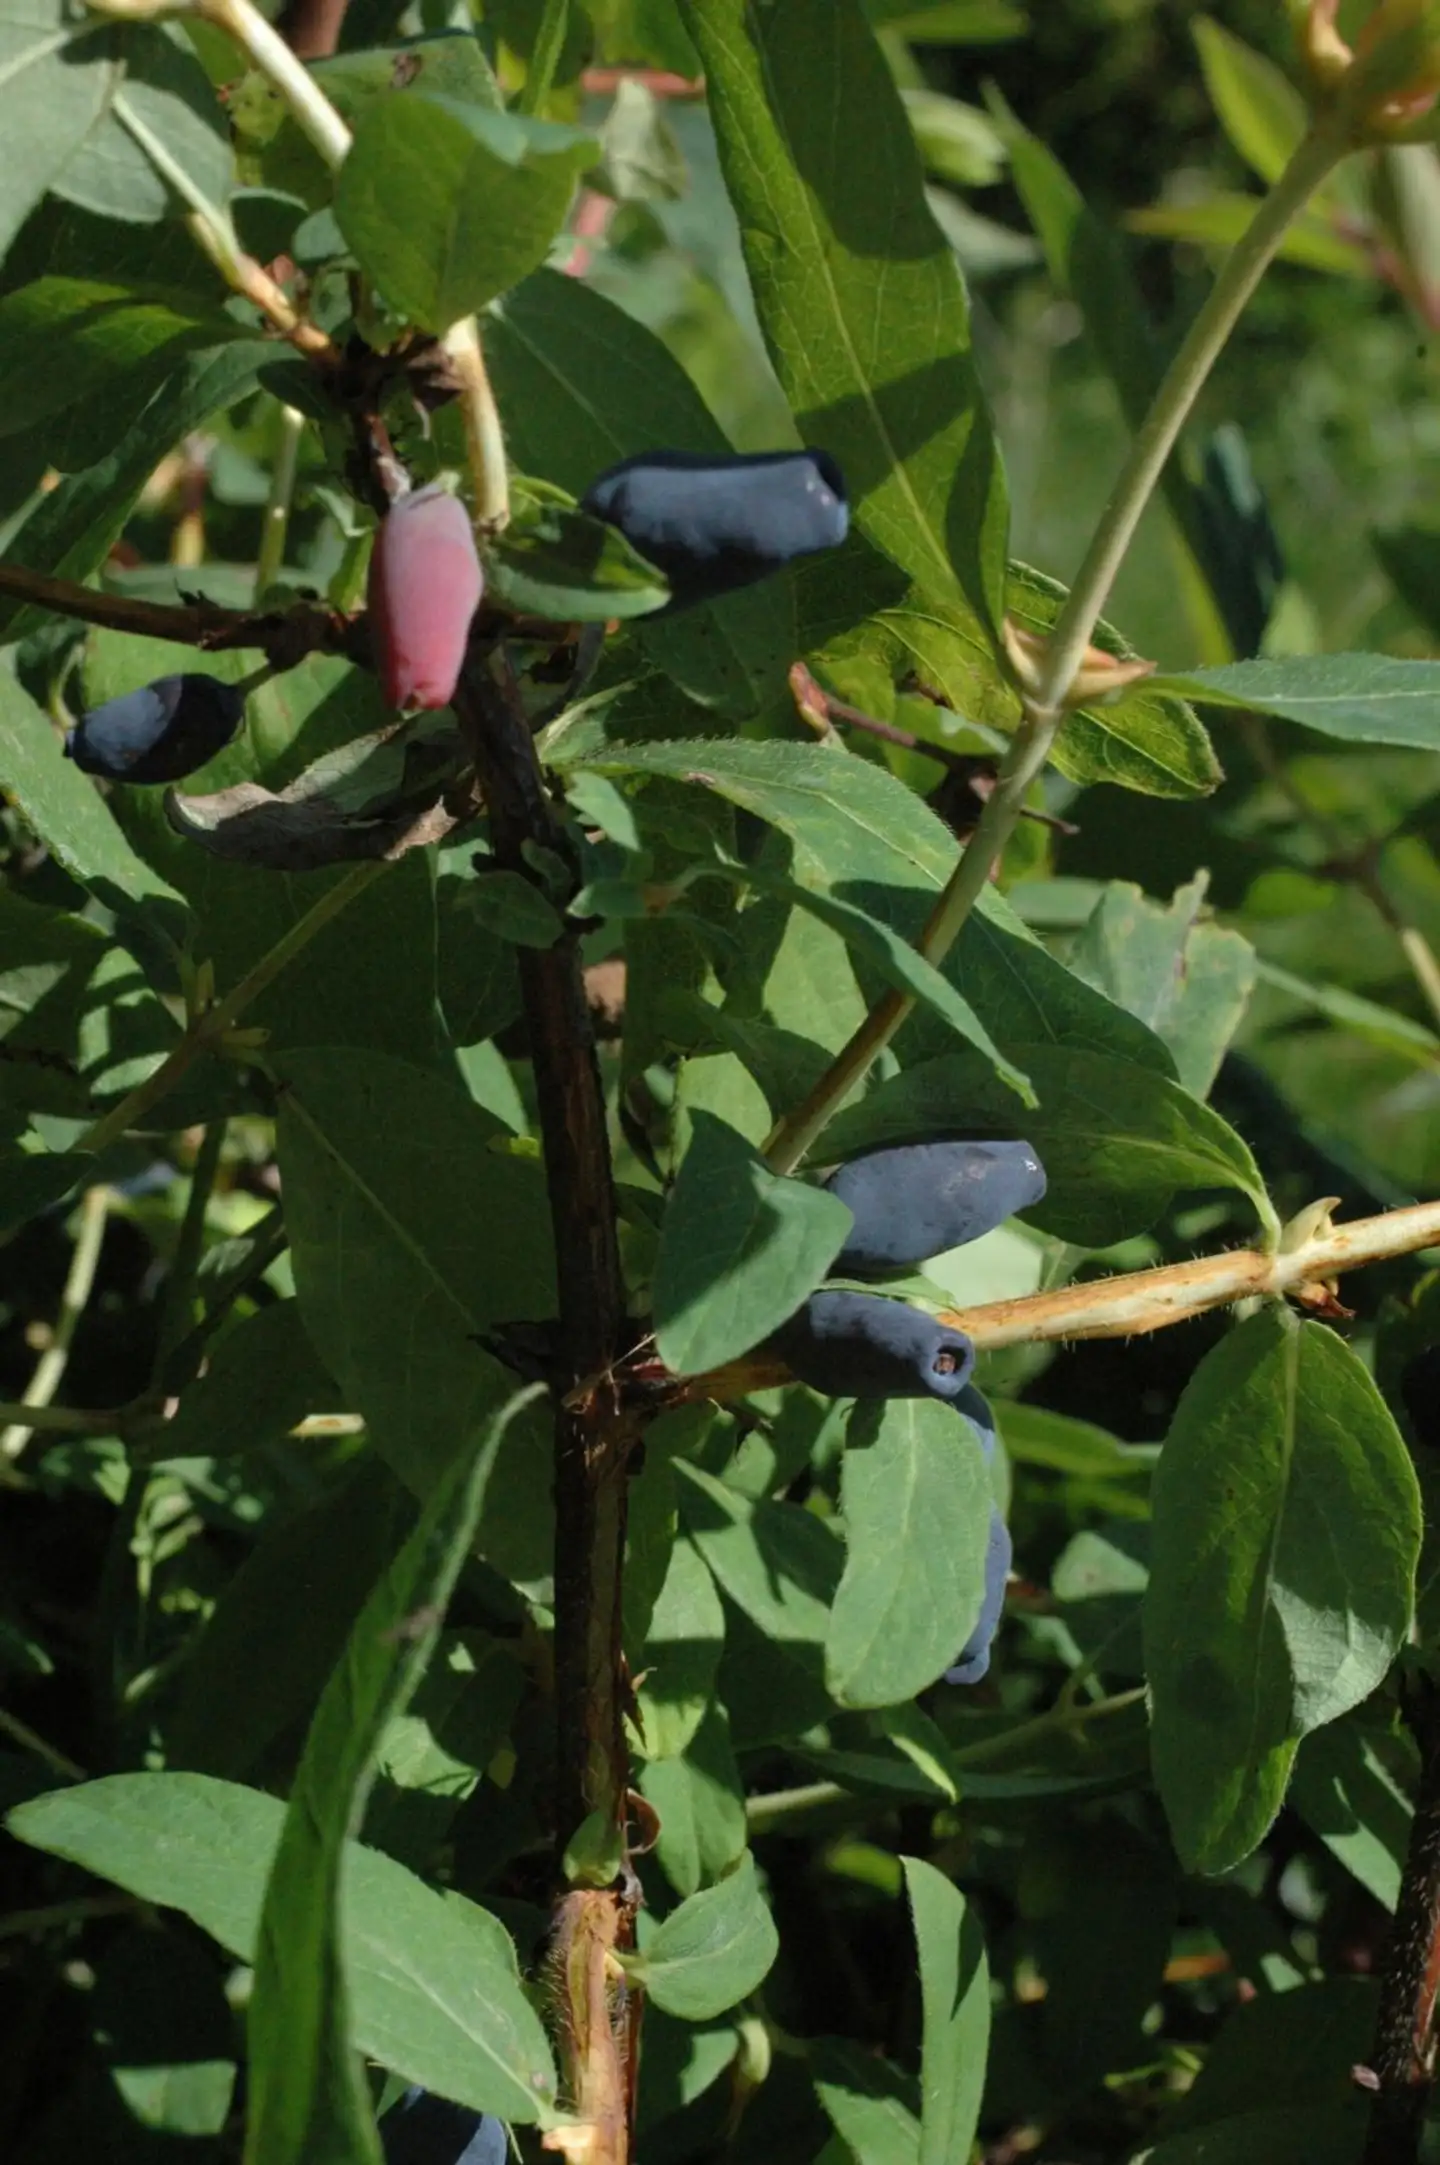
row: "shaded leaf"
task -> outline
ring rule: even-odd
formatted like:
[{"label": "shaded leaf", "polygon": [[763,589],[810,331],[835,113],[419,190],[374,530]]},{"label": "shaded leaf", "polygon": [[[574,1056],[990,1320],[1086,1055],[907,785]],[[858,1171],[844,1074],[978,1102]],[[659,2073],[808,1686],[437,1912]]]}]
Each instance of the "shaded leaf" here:
[{"label": "shaded leaf", "polygon": [[666,1208],[653,1286],[657,1351],[675,1374],[702,1373],[751,1349],[789,1318],[821,1281],[850,1232],[852,1219],[846,1206],[820,1187],[775,1175],[738,1132],[709,1113],[697,1110],[692,1117],[690,1143]]},{"label": "shaded leaf", "polygon": [[[345,1942],[357,2046],[397,2074],[463,2104],[522,2121],[546,2116],[555,2080],[542,2028],[521,1989],[510,1938],[492,1916],[460,1896],[439,1894],[394,1861],[354,1843],[348,1852]],[[265,1886],[286,1811],[278,1797],[202,1775],[164,1772],[111,1776],[37,1798],[9,1813],[5,1825],[17,1838],[85,1868],[158,1905],[181,1909],[240,1961],[254,1961]]]},{"label": "shaded leaf", "polygon": [[[468,1455],[460,1452],[433,1491],[413,1532],[370,1596],[318,1706],[298,1769],[265,1891],[248,2016],[248,2099],[245,2156],[256,2165],[300,2165],[319,2156],[380,2162],[380,2146],[352,2036],[351,1993],[344,1948],[350,1834],[361,1825],[386,1730],[403,1713],[435,1650],[445,1611],[469,1551],[502,1435],[516,1412],[538,1393],[532,1389],[496,1414]],[[496,2099],[509,2111],[534,2069],[509,2066],[495,2072]],[[516,1985],[507,2014],[522,2035],[528,2008]]]},{"label": "shaded leaf", "polygon": [[705,2021],[725,2011],[756,1989],[770,1970],[779,1948],[778,1934],[759,1886],[752,1857],[747,1850],[731,1871],[716,1884],[686,1899],[650,1936],[636,1965],[649,1997],[666,2012],[692,2022]]},{"label": "shaded leaf", "polygon": [[1420,1535],[1419,1498],[1411,1461],[1385,1404],[1359,1360],[1331,1331],[1272,1306],[1237,1327],[1204,1359],[1182,1397],[1154,1479],[1152,1575],[1144,1604],[1145,1657],[1152,1700],[1152,1750],[1156,1779],[1182,1863],[1190,1870],[1220,1871],[1252,1851],[1280,1808],[1300,1738],[1357,1705],[1383,1678],[1409,1626]]},{"label": "shaded leaf", "polygon": [[845,1568],[831,1611],[825,1649],[827,1685],[839,1703],[859,1707],[892,1707],[930,1686],[955,1660],[980,1615],[991,1502],[990,1484],[974,1433],[950,1406],[924,1399],[859,1404],[851,1416],[842,1468],[841,1503],[846,1552]]}]

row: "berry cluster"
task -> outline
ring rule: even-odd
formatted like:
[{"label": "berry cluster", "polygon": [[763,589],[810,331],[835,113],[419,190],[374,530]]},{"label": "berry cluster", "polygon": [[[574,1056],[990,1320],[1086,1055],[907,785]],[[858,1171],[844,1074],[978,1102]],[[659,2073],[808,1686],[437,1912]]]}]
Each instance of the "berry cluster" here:
[{"label": "berry cluster", "polygon": [[[836,1274],[869,1277],[912,1268],[930,1257],[976,1240],[1044,1196],[1047,1180],[1037,1152],[1025,1141],[950,1140],[878,1150],[849,1162],[832,1175],[828,1186],[850,1209],[854,1225],[834,1267]],[[975,1348],[966,1335],[899,1301],[879,1294],[821,1289],[767,1341],[796,1378],[833,1397],[940,1398],[972,1423],[988,1465],[994,1456],[995,1424],[986,1400],[970,1382]],[[953,1683],[974,1684],[988,1671],[991,1645],[1000,1619],[1012,1552],[1010,1533],[998,1508],[992,1505],[982,1615],[946,1678]]]},{"label": "berry cluster", "polygon": [[[838,545],[849,531],[844,479],[828,454],[812,450],[712,459],[663,450],[628,459],[596,478],[581,508],[618,530],[666,576],[671,589],[669,612],[707,602],[773,574],[798,558]],[[380,524],[371,558],[367,597],[374,660],[387,704],[400,711],[443,709],[453,697],[485,581],[469,515],[461,501],[436,483],[397,498]],[[243,695],[215,678],[193,674],[162,679],[88,712],[66,738],[66,751],[84,771],[114,782],[174,783],[201,767],[231,740],[243,715]]]}]

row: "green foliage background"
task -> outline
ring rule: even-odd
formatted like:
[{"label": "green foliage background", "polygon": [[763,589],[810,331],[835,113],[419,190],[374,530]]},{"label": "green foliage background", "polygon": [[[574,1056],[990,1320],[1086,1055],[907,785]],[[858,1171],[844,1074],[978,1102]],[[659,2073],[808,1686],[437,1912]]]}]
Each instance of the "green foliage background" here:
[{"label": "green foliage background", "polygon": [[[525,2158],[568,2106],[544,1956],[557,1834],[584,1878],[584,1831],[553,1826],[550,1413],[508,1328],[556,1314],[556,1264],[519,967],[570,936],[592,971],[630,1301],[677,1372],[744,1356],[826,1275],[843,1234],[834,1202],[757,1155],[887,986],[918,1007],[816,1159],[961,1127],[1029,1136],[1051,1176],[1044,1204],[897,1289],[959,1309],[1251,1243],[1324,1195],[1363,1216],[1440,1192],[1440,1021],[1424,971],[1440,940],[1440,550],[1432,329],[1440,316],[1440,171],[1432,148],[1362,153],[1324,187],[1225,353],[1107,606],[1101,643],[1165,674],[1073,717],[1001,871],[941,968],[910,948],[958,856],[924,751],[807,733],[786,682],[801,657],[832,696],[953,752],[999,756],[1021,705],[995,650],[999,617],[1048,628],[1165,359],[1299,123],[1282,13],[1257,1],[1054,0],[1027,18],[1004,0],[501,0],[475,9],[351,0],[339,53],[314,71],[357,137],[339,179],[213,26],[77,27],[59,0],[4,0],[0,21],[0,562],[138,599],[251,608],[272,476],[299,445],[288,538],[263,600],[358,607],[375,510],[341,414],[195,245],[182,214],[209,200],[339,340],[479,319],[515,474],[515,523],[487,561],[491,598],[522,614],[619,625],[578,705],[534,644],[514,645],[574,859],[497,871],[480,823],[375,868],[257,863],[226,825],[237,784],[320,797],[351,830],[456,780],[465,749],[443,716],[406,753],[367,669],[320,651],[251,690],[245,731],[168,810],[138,788],[99,792],[59,752],[66,717],[175,667],[256,679],[259,647],[205,655],[0,593],[0,1392],[1,2147],[22,2162],[376,2160],[375,2110],[412,2082],[503,2118]],[[656,1822],[633,1974],[647,1996],[636,2153],[647,2165],[1359,2159],[1377,1992],[1419,1771],[1401,1690],[1433,1653],[1433,1478],[1396,1386],[1407,1359],[1440,1338],[1440,1282],[1421,1253],[1344,1280],[1349,1317],[1214,1313],[1145,1337],[987,1351],[979,1369],[1004,1445],[987,1473],[973,1431],[938,1404],[838,1405],[796,1385],[668,1408],[631,1483],[624,1612],[636,1788]],[[850,475],[856,528],[845,548],[702,611],[656,619],[651,569],[572,511],[595,472],[638,447],[766,448],[824,442]],[[970,1692],[940,1681],[976,1617],[991,1494],[1011,1521],[1017,1565],[990,1678]],[[392,379],[384,416],[418,480],[467,464],[455,406],[428,414]],[[132,1108],[195,1014],[260,971],[240,1035]],[[58,1333],[63,1374],[33,1432],[20,1405]],[[542,119],[522,86],[562,26]]]}]

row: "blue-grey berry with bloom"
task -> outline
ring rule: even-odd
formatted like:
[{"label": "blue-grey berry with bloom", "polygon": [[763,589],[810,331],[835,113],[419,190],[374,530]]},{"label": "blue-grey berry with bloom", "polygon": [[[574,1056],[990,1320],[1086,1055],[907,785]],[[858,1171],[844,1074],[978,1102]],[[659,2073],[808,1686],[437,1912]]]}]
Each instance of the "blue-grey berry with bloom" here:
[{"label": "blue-grey berry with bloom", "polygon": [[178,781],[205,765],[233,739],[244,715],[244,695],[234,686],[198,672],[161,678],[136,691],[116,697],[85,713],[65,738],[64,752],[83,772],[109,780],[141,784],[166,784]]}]

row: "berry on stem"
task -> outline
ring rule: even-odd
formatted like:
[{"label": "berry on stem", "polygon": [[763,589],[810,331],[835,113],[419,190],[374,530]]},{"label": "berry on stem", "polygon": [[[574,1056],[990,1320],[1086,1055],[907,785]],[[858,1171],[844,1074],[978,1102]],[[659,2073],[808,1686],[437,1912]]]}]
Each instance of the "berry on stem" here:
[{"label": "berry on stem", "polygon": [[978,1683],[989,1670],[992,1645],[1003,1611],[1005,1593],[1013,1552],[1010,1531],[998,1508],[992,1504],[985,1562],[985,1587],[979,1618],[953,1666],[945,1672],[945,1681],[959,1686]]},{"label": "berry on stem", "polygon": [[875,1150],[842,1166],[831,1176],[828,1186],[852,1211],[854,1229],[833,1267],[835,1274],[866,1276],[904,1268],[984,1236],[1014,1214],[1038,1202],[1046,1192],[1046,1177],[1038,1154],[1028,1142],[954,1140]]},{"label": "berry on stem", "polygon": [[108,780],[144,784],[175,783],[209,762],[233,738],[244,715],[244,695],[237,687],[202,673],[167,676],[135,691],[110,700],[84,714],[65,737],[64,752],[82,771]]},{"label": "berry on stem", "polygon": [[483,594],[484,582],[469,515],[463,503],[436,484],[397,499],[381,523],[371,558],[367,593],[373,649],[386,702],[396,710],[441,708],[450,702],[464,661],[470,626]]},{"label": "berry on stem", "polygon": [[768,1341],[799,1380],[832,1397],[935,1398],[955,1403],[965,1388],[975,1360],[970,1339],[916,1309],[881,1296],[840,1291],[817,1291]]},{"label": "berry on stem", "polygon": [[711,458],[658,450],[627,459],[595,479],[580,508],[620,530],[636,549],[665,574],[671,589],[670,610],[696,606],[772,575],[796,559],[840,545],[849,528],[845,483],[837,465],[824,451],[807,451]]}]

